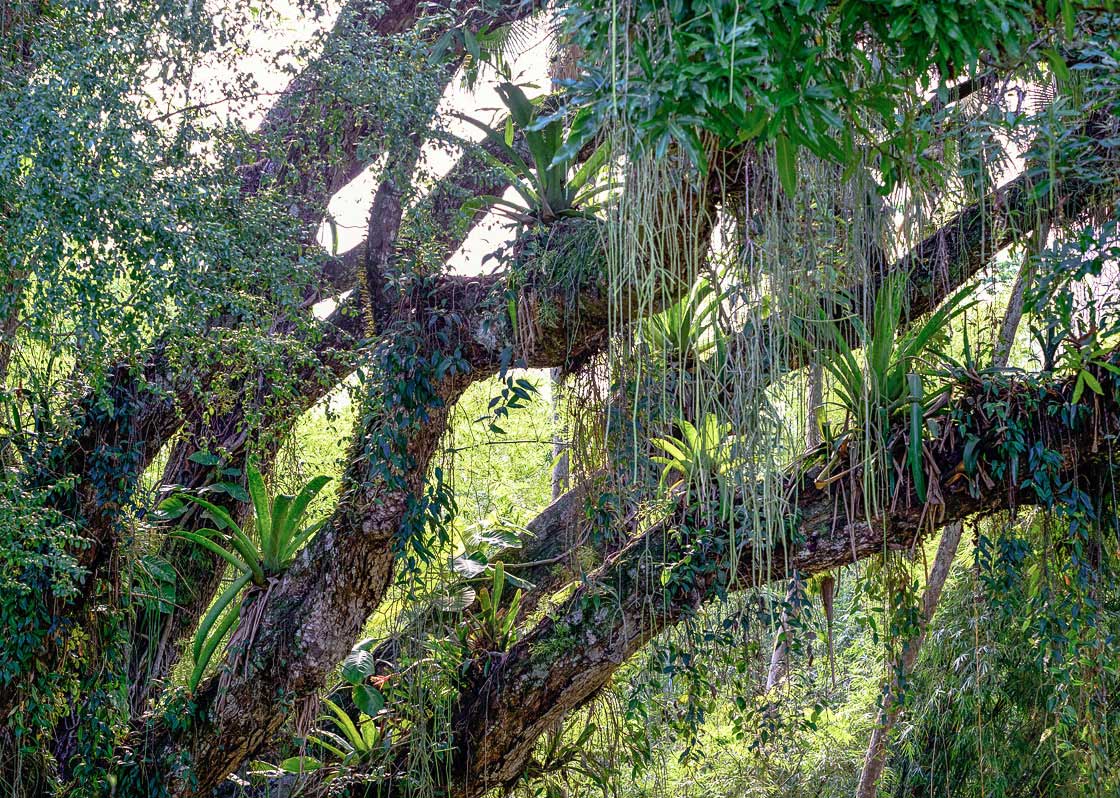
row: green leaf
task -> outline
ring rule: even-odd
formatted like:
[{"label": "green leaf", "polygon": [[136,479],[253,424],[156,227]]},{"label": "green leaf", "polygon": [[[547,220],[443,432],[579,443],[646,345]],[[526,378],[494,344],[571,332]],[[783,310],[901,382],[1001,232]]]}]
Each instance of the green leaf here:
[{"label": "green leaf", "polygon": [[579,152],[587,142],[591,141],[598,133],[601,123],[598,113],[590,108],[581,108],[574,117],[566,138],[554,154],[550,167],[563,164],[566,168],[574,162]]},{"label": "green leaf", "polygon": [[793,197],[796,193],[798,180],[796,159],[798,147],[784,134],[779,134],[776,139],[775,145],[776,163],[780,181],[787,195]]},{"label": "green leaf", "polygon": [[288,773],[296,774],[315,771],[320,769],[324,766],[320,761],[314,758],[306,756],[296,756],[284,760],[279,764],[279,768]]},{"label": "green leaf", "polygon": [[341,670],[342,678],[352,685],[360,685],[373,673],[376,667],[376,659],[369,651],[361,650],[353,650],[344,660]]},{"label": "green leaf", "polygon": [[360,710],[371,717],[376,715],[385,705],[385,699],[381,692],[370,685],[366,684],[360,684],[355,686],[352,692],[354,703]]},{"label": "green leaf", "polygon": [[239,617],[240,611],[240,605],[235,604],[226,613],[206,642],[201,651],[188,682],[189,689],[193,692],[197,689],[203,675],[213,655],[216,648]]},{"label": "green leaf", "polygon": [[173,535],[188,540],[199,545],[230,563],[241,573],[252,573],[253,569],[251,565],[243,561],[234,554],[208,538],[196,533],[188,531],[179,531]]},{"label": "green leaf", "polygon": [[249,492],[252,498],[260,547],[266,558],[271,554],[275,557],[275,546],[272,537],[271,514],[270,504],[262,476],[257,468],[250,463],[247,467],[247,480]]},{"label": "green leaf", "polygon": [[156,511],[161,520],[172,520],[181,516],[188,510],[187,505],[184,499],[181,495],[174,495],[165,499],[158,504]]},{"label": "green leaf", "polygon": [[350,744],[357,750],[364,750],[365,746],[364,739],[349,716],[334,702],[328,699],[324,699],[323,703],[333,715],[333,719],[338,727],[343,733]]},{"label": "green leaf", "polygon": [[1084,391],[1085,385],[1085,375],[1087,372],[1081,370],[1078,375],[1072,397],[1072,404],[1076,405],[1079,401]]},{"label": "green leaf", "polygon": [[213,490],[225,493],[238,501],[247,503],[251,501],[251,498],[246,490],[239,484],[232,482],[220,482],[212,485]]},{"label": "green leaf", "polygon": [[1097,378],[1090,372],[1084,369],[1081,373],[1083,376],[1086,384],[1092,391],[1098,395],[1103,395],[1103,389]]},{"label": "green leaf", "polygon": [[927,489],[923,465],[922,448],[922,439],[924,427],[923,420],[923,392],[921,378],[918,374],[907,374],[907,379],[910,396],[910,437],[908,451],[908,458],[915,489],[920,501],[924,503],[927,497]]},{"label": "green leaf", "polygon": [[265,566],[275,571],[281,570],[280,560],[288,542],[287,527],[287,521],[293,499],[291,495],[279,494],[272,499],[271,516],[270,522],[273,536],[276,544],[275,560]]},{"label": "green leaf", "polygon": [[306,739],[309,743],[315,744],[339,757],[340,759],[346,757],[348,752],[341,747],[334,744],[323,739],[323,737],[328,735],[332,738],[344,743],[345,741],[335,735],[328,733],[320,732],[316,735],[308,735]]},{"label": "green leaf", "polygon": [[231,543],[244,560],[245,566],[251,568],[255,575],[254,580],[259,584],[264,585],[263,572],[260,567],[260,553],[228,513],[223,509],[197,497],[184,494],[183,498],[204,507],[218,523],[228,529],[232,535]]},{"label": "green leaf", "polygon": [[208,466],[218,465],[220,462],[220,458],[210,452],[203,450],[199,450],[190,455],[187,459],[191,462],[201,465]]},{"label": "green leaf", "polygon": [[1056,48],[1049,47],[1044,52],[1055,76],[1060,82],[1068,82],[1070,78],[1070,70],[1065,60],[1061,54]]},{"label": "green leaf", "polygon": [[224,611],[248,583],[252,576],[251,571],[242,574],[229,585],[218,598],[200,623],[194,637],[192,651],[192,657],[196,662],[200,659],[203,648],[213,626]]},{"label": "green leaf", "polygon": [[228,512],[223,508],[201,498],[188,494],[180,494],[181,498],[200,506],[208,512],[220,529],[230,529],[239,527]]},{"label": "green leaf", "polygon": [[429,63],[433,65],[440,63],[443,59],[451,45],[453,39],[459,31],[453,28],[444,32],[434,45],[429,55]]},{"label": "green leaf", "polygon": [[476,36],[469,28],[462,28],[465,49],[475,61],[481,61],[481,49]]},{"label": "green leaf", "polygon": [[510,82],[503,82],[496,87],[497,92],[511,113],[514,122],[523,132],[532,125],[534,113],[534,106],[519,86]]},{"label": "green leaf", "polygon": [[321,475],[314,478],[307,483],[295,498],[284,518],[285,526],[281,531],[285,542],[293,537],[296,531],[302,524],[304,516],[309,505],[314,499],[331,480],[331,476]]},{"label": "green leaf", "polygon": [[493,605],[495,609],[500,605],[501,597],[505,581],[505,575],[504,564],[499,560],[494,567],[494,572],[492,594]]},{"label": "green leaf", "polygon": [[305,528],[289,540],[286,548],[282,551],[280,564],[282,568],[287,566],[293,557],[298,553],[302,546],[314,536],[327,522],[330,518],[325,518],[320,521]]},{"label": "green leaf", "polygon": [[1074,36],[1076,29],[1076,13],[1073,0],[1062,0],[1062,5],[1061,9],[1065,32],[1066,36],[1070,38]]},{"label": "green leaf", "polygon": [[379,741],[381,736],[380,730],[375,722],[371,719],[367,719],[360,724],[360,729],[367,751],[371,751]]}]

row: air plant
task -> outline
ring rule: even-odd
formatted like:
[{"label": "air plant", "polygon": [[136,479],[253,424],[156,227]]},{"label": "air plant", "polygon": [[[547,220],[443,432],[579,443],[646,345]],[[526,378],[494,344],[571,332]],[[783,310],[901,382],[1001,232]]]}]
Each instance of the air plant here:
[{"label": "air plant", "polygon": [[493,566],[492,582],[490,588],[481,588],[478,592],[478,611],[471,613],[467,623],[460,627],[460,642],[463,649],[485,652],[507,651],[516,639],[516,623],[522,601],[522,590],[518,587],[507,607],[501,606],[507,576],[502,562],[498,561]]},{"label": "air plant", "polygon": [[[853,428],[885,435],[894,420],[906,415],[909,425],[908,461],[918,495],[925,501],[925,477],[922,465],[922,439],[926,413],[950,387],[944,386],[929,392],[919,364],[930,355],[940,356],[952,321],[971,306],[969,289],[956,292],[921,323],[902,327],[908,274],[895,272],[886,278],[876,294],[872,330],[868,330],[857,317],[848,320],[856,334],[854,347],[834,320],[823,318],[827,354],[822,363],[832,378],[832,387]],[[862,349],[862,357],[856,355],[856,347]]]},{"label": "air plant", "polygon": [[671,489],[679,486],[690,487],[704,484],[708,479],[721,477],[730,471],[734,463],[729,442],[731,435],[731,423],[719,419],[714,413],[707,413],[701,420],[698,426],[684,419],[677,420],[676,425],[680,432],[680,438],[670,435],[652,439],[652,443],[665,454],[650,458],[663,466],[661,485]]},{"label": "air plant", "polygon": [[280,495],[270,499],[259,471],[250,464],[247,468],[247,482],[255,516],[256,542],[251,538],[225,509],[194,495],[182,494],[180,498],[199,506],[214,520],[217,527],[177,531],[175,536],[195,543],[233,566],[238,575],[216,600],[202,620],[194,637],[192,651],[196,665],[189,680],[190,689],[196,689],[207,666],[224,635],[236,624],[240,616],[241,603],[236,601],[242,590],[250,585],[257,589],[266,588],[269,578],[282,573],[305,543],[322,527],[323,523],[304,524],[307,507],[330,480],[328,476],[318,476],[309,481],[296,496]]},{"label": "air plant", "polygon": [[702,358],[721,348],[723,344],[716,325],[720,299],[719,293],[708,280],[700,280],[680,301],[659,313],[653,315],[641,322],[641,335],[651,348],[679,362],[685,362],[692,358]]},{"label": "air plant", "polygon": [[[605,189],[594,185],[595,179],[608,160],[610,150],[608,141],[600,144],[569,178],[569,172],[575,167],[580,149],[577,143],[586,139],[587,113],[580,111],[575,116],[569,132],[565,134],[563,116],[556,114],[541,117],[538,102],[530,100],[519,86],[504,81],[496,89],[510,113],[504,131],[499,131],[475,119],[465,116],[460,117],[484,132],[488,141],[501,153],[500,158],[487,154],[490,161],[507,175],[514,189],[526,204],[527,209],[501,197],[486,195],[472,199],[464,207],[465,213],[491,207],[523,225],[548,224],[563,218],[592,216],[590,201]],[[532,164],[526,161],[514,145],[515,132],[523,136]]]},{"label": "air plant", "polygon": [[[323,704],[329,713],[318,717],[319,725],[306,736],[306,741],[320,748],[323,752],[336,758],[343,767],[355,765],[370,761],[375,753],[383,751],[388,743],[388,739],[375,717],[361,713],[356,722],[337,704],[329,699],[324,699]],[[303,754],[285,759],[276,766],[262,760],[250,763],[249,770],[250,775],[266,778],[275,778],[286,773],[297,774],[322,770],[328,765],[318,757]],[[338,773],[331,773],[323,780],[326,784],[337,777]],[[325,721],[333,725],[334,731],[327,727]]]}]

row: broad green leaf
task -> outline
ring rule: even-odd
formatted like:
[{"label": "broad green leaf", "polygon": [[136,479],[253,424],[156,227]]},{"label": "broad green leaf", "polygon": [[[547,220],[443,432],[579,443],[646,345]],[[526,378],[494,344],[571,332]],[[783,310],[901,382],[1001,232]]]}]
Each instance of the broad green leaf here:
[{"label": "broad green leaf", "polygon": [[218,465],[221,462],[219,457],[205,450],[201,450],[193,453],[186,459],[199,465],[210,466]]},{"label": "broad green leaf", "polygon": [[355,704],[360,710],[371,717],[376,715],[385,705],[385,698],[378,690],[368,684],[359,684],[354,686],[352,693]]},{"label": "broad green leaf", "polygon": [[246,490],[240,485],[235,482],[219,482],[211,486],[213,490],[225,493],[238,501],[247,503],[251,501],[251,498]]},{"label": "broad green leaf", "polygon": [[297,756],[283,760],[278,767],[288,773],[296,774],[315,771],[321,769],[323,766],[321,762],[314,758],[306,756]]},{"label": "broad green leaf", "polygon": [[376,659],[369,651],[361,650],[353,650],[344,660],[341,670],[342,677],[349,683],[353,685],[360,685],[373,673],[376,667]]},{"label": "broad green leaf", "polygon": [[1087,370],[1084,370],[1080,373],[1083,375],[1085,383],[1092,391],[1098,395],[1103,395],[1103,389],[1097,378],[1092,373]]}]

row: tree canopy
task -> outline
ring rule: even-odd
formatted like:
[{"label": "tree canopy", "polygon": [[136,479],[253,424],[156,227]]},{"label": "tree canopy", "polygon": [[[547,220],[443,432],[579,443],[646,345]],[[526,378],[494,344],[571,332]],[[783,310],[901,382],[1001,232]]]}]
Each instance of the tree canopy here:
[{"label": "tree canopy", "polygon": [[[305,0],[290,3],[14,0],[0,5],[0,788],[12,796],[639,796],[1114,795],[1119,789],[1120,541],[1114,472],[1120,423],[1120,10],[1090,0],[705,0],[631,1]],[[339,196],[364,195],[360,243],[344,249]],[[547,81],[525,78],[526,64],[547,62]]]}]

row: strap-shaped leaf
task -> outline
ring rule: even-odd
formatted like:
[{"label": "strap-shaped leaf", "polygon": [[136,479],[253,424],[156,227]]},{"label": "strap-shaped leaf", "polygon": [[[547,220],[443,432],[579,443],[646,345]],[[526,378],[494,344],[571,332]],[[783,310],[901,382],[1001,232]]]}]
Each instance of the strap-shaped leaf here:
[{"label": "strap-shaped leaf", "polygon": [[[286,494],[279,494],[272,500],[271,523],[274,537],[277,543],[277,560],[279,561],[287,543],[289,537],[286,533],[287,521],[291,514],[291,507],[294,497]],[[279,569],[279,562],[273,564],[274,568]]]},{"label": "strap-shaped leaf", "polygon": [[222,613],[248,583],[252,576],[251,572],[245,572],[233,581],[218,598],[200,623],[194,637],[192,652],[193,659],[198,662],[204,645],[209,636],[210,631]]},{"label": "strap-shaped leaf", "polygon": [[209,538],[190,531],[180,531],[173,534],[176,536],[188,540],[197,544],[225,560],[236,568],[239,572],[252,574],[256,577],[256,571],[260,567],[245,562],[234,554]]},{"label": "strap-shaped leaf", "polygon": [[280,563],[282,567],[285,567],[305,543],[313,537],[326,523],[328,519],[324,519],[316,523],[308,526],[289,540],[287,545],[282,554]]},{"label": "strap-shaped leaf", "polygon": [[918,374],[911,373],[907,377],[910,399],[910,437],[908,451],[908,458],[912,477],[917,495],[920,501],[925,502],[927,495],[927,489],[923,467],[922,452],[922,433],[924,428],[923,407],[923,392],[921,378]]},{"label": "strap-shaped leaf", "polygon": [[231,543],[236,550],[247,563],[256,563],[259,558],[259,553],[256,547],[240,527],[233,520],[229,513],[222,508],[198,497],[183,493],[183,498],[205,508],[218,522],[220,526],[226,527],[232,535]]},{"label": "strap-shaped leaf", "polygon": [[202,649],[188,682],[189,687],[192,692],[196,690],[203,674],[213,655],[216,648],[234,623],[238,620],[240,613],[240,605],[234,605],[227,612],[208,639]]},{"label": "strap-shaped leaf", "polygon": [[520,179],[533,180],[533,171],[525,161],[517,152],[515,148],[506,144],[504,135],[483,123],[466,115],[456,113],[457,117],[482,130],[491,144],[497,147],[510,162]]},{"label": "strap-shaped leaf", "polygon": [[275,558],[276,552],[275,544],[272,538],[271,515],[270,504],[262,476],[255,466],[250,463],[247,467],[247,480],[248,488],[253,500],[257,531],[261,550],[267,560],[270,554]]},{"label": "strap-shaped leaf", "polygon": [[220,529],[234,528],[238,526],[228,511],[201,498],[190,494],[183,493],[178,495],[183,499],[191,502],[205,509],[217,523]]},{"label": "strap-shaped leaf", "polygon": [[349,716],[335,703],[328,699],[324,699],[323,703],[333,714],[333,720],[346,737],[353,747],[358,750],[363,750],[365,746],[364,739]]},{"label": "strap-shaped leaf", "polygon": [[321,475],[314,478],[307,483],[295,498],[285,516],[285,524],[281,541],[287,541],[294,537],[302,524],[304,516],[309,505],[314,499],[331,480],[331,476]]},{"label": "strap-shaped leaf", "polygon": [[303,756],[298,756],[285,759],[279,765],[280,769],[287,773],[296,774],[318,770],[323,767],[323,763],[313,757]]},{"label": "strap-shaped leaf", "polygon": [[[508,179],[511,187],[518,193],[530,208],[534,208],[539,205],[541,200],[535,174],[526,166],[526,172],[522,173],[512,166],[484,150],[483,155],[484,159],[488,164],[502,172]],[[482,195],[491,204],[493,195]]]},{"label": "strap-shaped leaf", "polygon": [[793,197],[796,193],[798,181],[797,164],[797,145],[786,134],[778,134],[775,144],[776,164],[781,184],[787,195]]},{"label": "strap-shaped leaf", "polygon": [[492,595],[493,606],[495,610],[499,607],[505,582],[505,573],[504,564],[499,560],[494,566],[494,571]]},{"label": "strap-shaped leaf", "polygon": [[522,130],[529,128],[533,121],[534,111],[533,103],[519,86],[510,82],[503,82],[496,87],[497,92],[510,112],[515,124]]},{"label": "strap-shaped leaf", "polygon": [[305,738],[307,742],[315,744],[339,757],[340,759],[346,757],[348,752],[331,742],[327,742],[324,737],[331,737],[338,741],[343,742],[342,738],[328,731],[320,730],[314,735],[309,735]]},{"label": "strap-shaped leaf", "polygon": [[579,168],[572,177],[568,184],[571,191],[578,192],[586,184],[596,176],[606,162],[611,152],[610,142],[604,141]]}]

